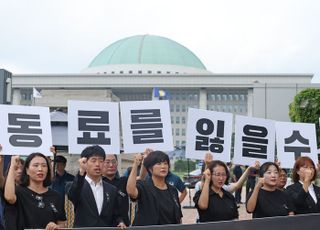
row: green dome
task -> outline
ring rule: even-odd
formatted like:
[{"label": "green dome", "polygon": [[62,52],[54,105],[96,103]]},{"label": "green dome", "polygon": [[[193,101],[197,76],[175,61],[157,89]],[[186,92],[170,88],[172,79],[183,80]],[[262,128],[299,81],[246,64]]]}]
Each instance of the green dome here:
[{"label": "green dome", "polygon": [[174,41],[164,37],[149,35],[137,35],[120,40],[115,42],[100,52],[89,65],[89,67],[97,67],[106,65],[125,64],[152,64],[169,65],[184,66],[207,70],[198,57],[185,47]]}]

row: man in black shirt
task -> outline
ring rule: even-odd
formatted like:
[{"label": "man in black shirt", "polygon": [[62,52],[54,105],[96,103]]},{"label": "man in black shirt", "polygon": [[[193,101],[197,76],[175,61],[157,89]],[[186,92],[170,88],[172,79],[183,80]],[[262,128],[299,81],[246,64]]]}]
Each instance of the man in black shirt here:
[{"label": "man in black shirt", "polygon": [[74,176],[69,173],[65,170],[67,162],[67,160],[64,156],[60,155],[56,156],[55,155],[54,161],[56,165],[55,171],[56,170],[54,177],[52,181],[51,188],[59,193],[63,202],[63,206],[64,206],[65,194],[65,189],[66,185],[68,182],[72,182],[74,180]]},{"label": "man in black shirt", "polygon": [[129,226],[130,224],[128,213],[129,211],[129,200],[126,189],[127,183],[127,177],[120,177],[118,171],[117,167],[118,165],[117,155],[113,154],[106,154],[106,156],[103,167],[102,171],[103,179],[106,182],[113,185],[114,186],[118,189],[120,208],[120,213],[126,226]]},{"label": "man in black shirt", "polygon": [[251,169],[249,173],[248,178],[246,184],[246,200],[250,199],[249,198],[249,195],[253,190],[255,186],[256,180],[256,178],[258,171],[257,169]]},{"label": "man in black shirt", "polygon": [[[233,182],[237,182],[239,180],[243,173],[242,169],[240,165],[236,165],[233,170]],[[241,199],[242,185],[240,188],[236,190],[235,195],[236,202],[239,204],[240,202],[241,204]]]}]

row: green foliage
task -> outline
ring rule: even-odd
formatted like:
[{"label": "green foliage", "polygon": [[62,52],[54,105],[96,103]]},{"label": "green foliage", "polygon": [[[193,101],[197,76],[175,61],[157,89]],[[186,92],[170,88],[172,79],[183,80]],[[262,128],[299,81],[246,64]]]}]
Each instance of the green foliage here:
[{"label": "green foliage", "polygon": [[289,114],[291,121],[296,122],[308,123],[312,123],[316,124],[317,136],[317,143],[318,149],[320,146],[320,130],[319,126],[320,108],[320,89],[316,89],[310,88],[302,91],[295,96],[294,100],[289,106]]},{"label": "green foliage", "polygon": [[[180,172],[187,172],[188,166],[188,161],[186,160],[177,160],[175,163],[174,167],[175,171]],[[195,170],[196,166],[196,162],[190,160],[189,163],[189,170],[191,171]]]}]

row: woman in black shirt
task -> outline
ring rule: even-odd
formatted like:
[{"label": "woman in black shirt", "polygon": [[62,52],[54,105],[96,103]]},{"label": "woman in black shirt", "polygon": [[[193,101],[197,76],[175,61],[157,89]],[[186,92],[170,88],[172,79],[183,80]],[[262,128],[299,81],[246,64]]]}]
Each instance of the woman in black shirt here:
[{"label": "woman in black shirt", "polygon": [[140,154],[135,155],[135,156],[131,172],[128,179],[127,186],[127,192],[131,199],[138,201],[138,210],[134,220],[133,225],[151,225],[174,224],[181,223],[182,214],[177,191],[174,187],[167,183],[165,179],[169,171],[169,167],[170,163],[168,155],[160,151],[153,151],[143,160],[143,165],[151,176],[145,181],[136,181],[137,173],[137,169],[144,157]]},{"label": "woman in black shirt", "polygon": [[18,222],[17,220],[18,229],[43,229],[52,230],[60,227],[64,227],[64,223],[66,219],[62,201],[58,193],[47,187],[50,185],[51,179],[50,166],[47,158],[42,153],[33,153],[27,157],[22,173],[21,184],[16,186],[15,185],[15,181],[14,174],[19,162],[19,156],[12,156],[11,163],[5,186],[5,192],[4,196],[7,202],[11,204],[16,204],[18,214],[17,216]]},{"label": "woman in black shirt", "polygon": [[292,177],[294,182],[295,183],[287,187],[286,191],[291,198],[295,206],[296,214],[320,213],[320,188],[312,183],[316,177],[316,170],[314,162],[308,157],[299,157],[296,161],[293,170]]},{"label": "woman in black shirt", "polygon": [[205,181],[201,190],[196,193],[193,199],[197,208],[199,214],[199,218],[200,222],[219,221],[238,219],[238,214],[237,205],[235,199],[232,194],[226,191],[221,187],[228,182],[229,176],[229,172],[227,166],[221,161],[216,160],[210,162],[207,169],[204,173],[205,177]]},{"label": "woman in black shirt", "polygon": [[277,184],[279,179],[279,169],[278,165],[272,162],[267,162],[262,164],[259,171],[259,179],[257,183],[247,202],[247,210],[249,213],[253,213],[253,218],[280,216],[294,215],[294,208],[289,196],[285,193],[277,188]]}]

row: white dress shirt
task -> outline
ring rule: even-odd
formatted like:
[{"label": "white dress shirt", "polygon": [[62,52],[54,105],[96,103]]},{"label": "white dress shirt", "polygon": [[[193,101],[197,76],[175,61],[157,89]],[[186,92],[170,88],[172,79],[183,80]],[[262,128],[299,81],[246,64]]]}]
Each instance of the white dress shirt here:
[{"label": "white dress shirt", "polygon": [[85,178],[89,184],[92,190],[95,200],[99,215],[101,213],[103,202],[103,191],[102,178],[96,185],[93,180],[86,175]]}]

